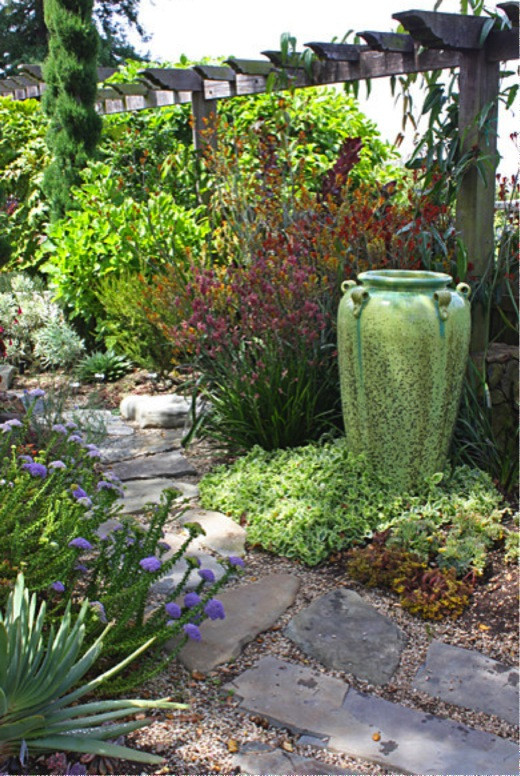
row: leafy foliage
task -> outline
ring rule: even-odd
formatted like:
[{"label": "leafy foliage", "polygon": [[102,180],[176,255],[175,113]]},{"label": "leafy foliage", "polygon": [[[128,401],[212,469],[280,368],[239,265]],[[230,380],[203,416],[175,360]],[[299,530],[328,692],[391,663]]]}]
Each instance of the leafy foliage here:
[{"label": "leafy foliage", "polygon": [[204,507],[223,511],[235,519],[245,521],[249,541],[275,553],[313,565],[328,558],[331,553],[347,548],[390,526],[405,527],[412,521],[422,522],[415,534],[417,540],[401,545],[413,552],[420,548],[421,534],[428,518],[441,534],[451,522],[463,525],[468,514],[476,515],[482,530],[489,523],[489,537],[498,529],[499,517],[496,511],[502,499],[485,473],[463,467],[458,468],[441,483],[442,475],[437,475],[426,483],[418,494],[393,493],[391,483],[377,480],[369,471],[364,460],[349,453],[343,438],[333,441],[269,453],[257,447],[228,467],[222,466],[205,476],[199,486]]},{"label": "leafy foliage", "polygon": [[104,353],[102,352],[96,352],[86,356],[79,362],[76,368],[76,373],[79,379],[84,382],[95,382],[100,380],[110,382],[118,380],[130,371],[132,364],[128,359],[110,350]]},{"label": "leafy foliage", "polygon": [[78,702],[81,698],[90,693],[140,655],[151,644],[147,642],[118,665],[78,686],[97,661],[103,647],[103,640],[110,629],[109,625],[96,641],[82,654],[88,603],[83,604],[75,621],[68,603],[58,630],[52,624],[49,632],[45,634],[46,604],[42,602],[37,612],[36,594],[30,597],[21,573],[8,599],[4,613],[0,612],[0,760],[18,755],[23,765],[27,757],[47,752],[60,751],[103,754],[118,758],[152,764],[163,763],[163,758],[112,743],[108,740],[124,735],[149,724],[149,719],[115,722],[143,710],[153,708],[174,709],[180,706],[165,700],[149,701],[137,700]]},{"label": "leafy foliage", "polygon": [[84,352],[85,347],[83,342],[72,328],[63,321],[53,320],[35,333],[35,340],[34,355],[44,369],[60,367],[69,368],[75,364]]}]

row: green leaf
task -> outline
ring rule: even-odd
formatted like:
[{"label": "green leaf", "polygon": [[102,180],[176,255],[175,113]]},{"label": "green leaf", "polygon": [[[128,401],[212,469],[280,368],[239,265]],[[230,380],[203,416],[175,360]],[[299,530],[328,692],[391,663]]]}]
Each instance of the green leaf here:
[{"label": "green leaf", "polygon": [[80,736],[71,736],[65,735],[50,736],[38,739],[33,739],[30,743],[33,751],[60,751],[96,754],[100,756],[112,757],[150,764],[160,764],[164,762],[164,758],[119,745],[106,742],[102,740]]}]

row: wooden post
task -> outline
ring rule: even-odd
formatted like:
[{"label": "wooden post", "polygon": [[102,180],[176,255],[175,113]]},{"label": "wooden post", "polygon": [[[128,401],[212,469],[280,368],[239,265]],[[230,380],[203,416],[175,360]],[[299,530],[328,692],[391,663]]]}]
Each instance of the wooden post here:
[{"label": "wooden post", "polygon": [[[495,177],[498,162],[497,145],[498,100],[499,88],[499,62],[487,62],[485,50],[464,52],[461,57],[459,76],[459,128],[463,154],[474,150],[485,156],[483,180],[474,166],[464,175],[457,199],[457,226],[468,252],[468,260],[475,267],[472,273],[479,280],[492,274],[494,258],[494,225]],[[473,324],[470,353],[482,353],[486,349],[489,326],[487,305],[480,300],[478,295],[473,301]],[[490,108],[480,130],[478,124],[484,109]]]},{"label": "wooden post", "polygon": [[216,100],[205,100],[203,92],[192,92],[193,134],[193,140],[194,146],[197,151],[202,152],[205,147],[209,146],[216,148],[217,142],[216,133],[210,131],[217,114]]}]

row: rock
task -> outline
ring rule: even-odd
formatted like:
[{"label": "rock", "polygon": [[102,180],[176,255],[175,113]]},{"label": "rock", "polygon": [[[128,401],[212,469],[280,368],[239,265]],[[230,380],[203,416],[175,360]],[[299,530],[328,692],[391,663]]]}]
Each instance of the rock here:
[{"label": "rock", "polygon": [[157,453],[180,449],[183,432],[178,430],[163,430],[158,432],[154,431],[129,437],[108,439],[98,446],[102,454],[102,461],[106,463],[113,463]]},{"label": "rock", "polygon": [[187,510],[179,519],[179,523],[198,522],[205,531],[205,536],[200,536],[200,541],[203,546],[221,555],[227,556],[231,555],[242,556],[245,552],[245,541],[246,533],[244,529],[234,521],[222,513],[197,508]]},{"label": "rock", "polygon": [[161,395],[137,395],[125,397],[120,404],[121,416],[129,420],[134,420],[138,423],[140,428],[158,427],[163,428],[179,428],[184,426],[191,409],[191,400],[177,394],[165,394]]},{"label": "rock", "polygon": [[111,469],[115,476],[122,481],[144,479],[169,478],[177,478],[183,476],[192,476],[198,474],[194,468],[179,451],[171,451],[173,452],[159,453],[135,459],[131,461],[125,461],[112,465]]},{"label": "rock", "polygon": [[[174,596],[177,589],[190,567],[185,558],[181,557],[169,571],[152,585],[152,592],[170,597]],[[214,573],[216,580],[220,580],[225,572],[223,566],[211,555],[201,552],[196,538],[190,544],[185,555],[198,557],[200,564],[200,568],[210,569]],[[180,533],[166,533],[163,540],[170,545],[170,549],[161,556],[161,560],[164,562],[171,558],[184,542],[186,537]],[[183,590],[192,590],[199,585],[201,579],[197,572],[199,568],[193,568],[187,578]]]},{"label": "rock", "polygon": [[241,751],[234,759],[234,766],[240,768],[240,772],[262,776],[270,776],[274,774],[281,776],[316,776],[316,774],[326,774],[330,776],[358,776],[353,771],[341,769],[335,767],[313,759],[305,758],[295,754],[285,752],[280,749],[274,749],[270,751],[265,751],[265,745],[258,749],[242,747]]},{"label": "rock", "polygon": [[276,621],[294,601],[300,583],[297,577],[286,574],[273,574],[263,577],[259,582],[246,584],[219,593],[217,597],[223,603],[226,614],[225,620],[205,620],[201,625],[202,640],[198,642],[190,641],[184,646],[179,655],[180,661],[190,670],[195,670],[206,673],[238,656],[244,646],[255,638],[258,634],[272,626]]},{"label": "rock", "polygon": [[307,668],[272,657],[265,657],[253,668],[246,671],[226,685],[224,689],[233,689],[241,699],[240,707],[248,712],[265,716],[274,723],[294,732],[329,737],[328,748],[379,763],[400,773],[479,775],[486,774],[510,775],[517,772],[518,758],[515,744],[498,737],[381,699],[361,693],[342,681]]},{"label": "rock", "polygon": [[178,500],[187,499],[194,499],[198,497],[198,489],[197,485],[176,479],[175,480],[164,478],[154,478],[143,480],[129,480],[124,482],[124,497],[116,502],[121,505],[123,513],[138,513],[144,511],[146,504],[159,504],[162,492],[166,489],[173,488],[180,491],[181,495]]},{"label": "rock", "polygon": [[404,633],[390,620],[381,614],[352,590],[336,589],[317,599],[293,618],[286,629],[286,635],[301,647],[306,654],[316,658],[326,667],[347,672],[375,684],[383,684],[389,681],[398,666],[402,649],[407,641]]},{"label": "rock", "polygon": [[135,431],[132,427],[122,421],[120,415],[115,415],[109,410],[78,409],[62,413],[64,421],[71,421],[75,422],[80,430],[91,429],[92,431],[117,437],[134,435]]},{"label": "rock", "polygon": [[519,672],[517,668],[500,663],[478,652],[454,646],[438,641],[433,641],[429,647],[425,663],[418,672],[413,683],[413,687],[450,703],[496,715],[514,725],[518,725],[518,700]]},{"label": "rock", "polygon": [[11,365],[5,364],[0,366],[0,391],[4,391],[8,390],[11,386],[14,378],[15,372],[15,368]]}]

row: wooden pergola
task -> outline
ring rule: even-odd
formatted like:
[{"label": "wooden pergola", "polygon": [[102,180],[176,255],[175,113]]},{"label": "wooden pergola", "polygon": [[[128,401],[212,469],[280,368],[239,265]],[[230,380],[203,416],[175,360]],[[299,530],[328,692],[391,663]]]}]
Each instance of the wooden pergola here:
[{"label": "wooden pergola", "polygon": [[[519,58],[518,38],[519,2],[499,3],[507,29],[490,31],[489,18],[416,10],[397,13],[392,16],[408,31],[404,34],[372,31],[359,32],[365,45],[338,43],[308,42],[304,45],[315,55],[309,59],[296,52],[284,57],[280,51],[263,51],[264,60],[228,59],[223,66],[198,65],[190,68],[146,68],[139,72],[139,81],[130,84],[104,83],[116,70],[100,67],[98,74],[100,85],[97,96],[97,110],[102,114],[140,110],[178,104],[192,103],[194,144],[198,149],[207,141],[203,132],[212,115],[216,113],[219,100],[266,92],[275,78],[276,89],[296,88],[346,83],[370,79],[457,68],[459,72],[459,128],[463,152],[475,148],[489,160],[483,179],[474,168],[467,171],[457,198],[457,225],[478,278],[484,276],[493,257],[495,185],[500,62]],[[40,66],[22,64],[19,75],[0,81],[0,95],[16,99],[39,98],[45,88]],[[483,308],[474,310],[472,352],[482,351],[485,347],[487,328]],[[485,124],[479,127],[478,117],[482,115],[487,110]]]}]

